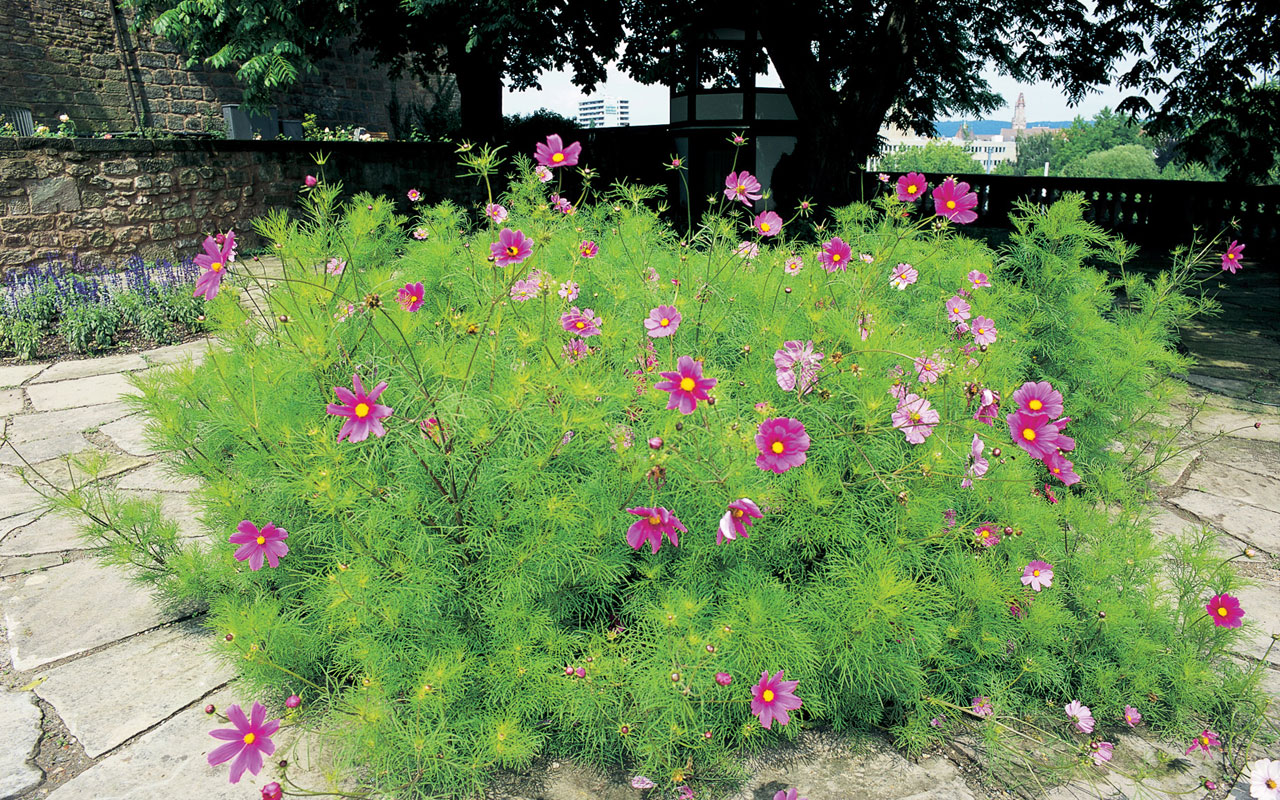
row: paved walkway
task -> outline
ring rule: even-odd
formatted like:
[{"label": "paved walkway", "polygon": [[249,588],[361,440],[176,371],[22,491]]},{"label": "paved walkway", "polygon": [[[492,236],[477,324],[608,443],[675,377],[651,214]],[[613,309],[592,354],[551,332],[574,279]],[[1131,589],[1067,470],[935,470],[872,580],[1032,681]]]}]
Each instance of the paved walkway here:
[{"label": "paved walkway", "polygon": [[[233,690],[232,673],[209,655],[216,641],[191,621],[163,611],[116,570],[100,567],[77,536],[78,524],[41,511],[39,497],[16,476],[17,457],[11,448],[0,449],[0,605],[6,637],[0,650],[0,799],[100,800],[161,795],[206,800],[255,798],[257,787],[276,776],[271,765],[254,781],[230,786],[224,768],[208,768],[204,757],[212,743],[203,705],[247,701]],[[1239,656],[1247,660],[1261,659],[1280,623],[1280,408],[1212,392],[1271,399],[1279,356],[1271,330],[1244,337],[1192,334],[1189,343],[1201,361],[1186,400],[1166,420],[1187,452],[1158,469],[1161,486],[1151,508],[1158,531],[1168,535],[1199,523],[1220,530],[1224,555],[1252,546],[1258,557],[1232,563],[1255,583],[1240,593],[1248,621]],[[205,344],[197,342],[132,355],[37,365],[0,366],[0,418],[9,441],[47,474],[65,473],[62,458],[97,450],[108,458],[107,480],[121,490],[161,500],[186,537],[202,536],[198,513],[189,500],[192,482],[170,478],[143,439],[144,422],[119,401],[130,391],[125,374],[203,356]],[[973,778],[963,742],[919,764],[908,763],[882,743],[856,748],[819,734],[805,734],[797,747],[770,754],[736,798],[760,797],[793,783],[815,800],[861,795],[866,800],[947,797],[959,800],[992,796]],[[498,797],[561,800],[588,798],[639,799],[639,793],[619,781],[555,762],[509,782]],[[1108,795],[1113,787],[1071,785],[1049,793],[1054,800]],[[1193,791],[1204,775],[1195,769],[1160,782],[1170,794]],[[1123,737],[1116,758],[1135,752],[1151,756],[1155,746],[1135,737]],[[1279,647],[1269,654],[1264,684],[1280,693]]]}]

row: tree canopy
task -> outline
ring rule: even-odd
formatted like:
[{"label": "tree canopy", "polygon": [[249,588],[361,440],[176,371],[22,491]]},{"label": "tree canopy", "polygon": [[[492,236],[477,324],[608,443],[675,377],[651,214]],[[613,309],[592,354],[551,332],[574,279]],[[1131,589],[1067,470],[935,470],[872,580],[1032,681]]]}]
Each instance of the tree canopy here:
[{"label": "tree canopy", "polygon": [[959,145],[930,141],[922,147],[910,147],[882,156],[879,160],[878,170],[893,172],[903,172],[912,171],[936,173],[961,173],[979,171],[981,168],[972,155]]}]

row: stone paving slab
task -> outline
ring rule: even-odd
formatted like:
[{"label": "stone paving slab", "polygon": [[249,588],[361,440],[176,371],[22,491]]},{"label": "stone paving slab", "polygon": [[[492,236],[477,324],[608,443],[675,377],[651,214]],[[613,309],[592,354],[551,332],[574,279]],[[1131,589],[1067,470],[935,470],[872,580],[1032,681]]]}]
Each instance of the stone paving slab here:
[{"label": "stone paving slab", "polygon": [[57,362],[29,381],[31,385],[96,376],[143,369],[148,365],[140,354],[123,354],[96,358]]},{"label": "stone paving slab", "polygon": [[38,509],[44,504],[44,498],[38,493],[29,487],[16,475],[0,473],[0,497],[4,498],[4,503],[0,508],[0,519],[5,519]]},{"label": "stone paving slab", "polygon": [[[54,486],[66,490],[73,485],[82,485],[93,477],[101,480],[140,467],[148,462],[138,457],[96,451],[86,451],[71,457],[70,462],[66,459],[57,459],[34,465],[35,469]],[[78,459],[85,459],[95,454],[101,457],[92,476],[78,464]]]},{"label": "stone paving slab", "polygon": [[57,436],[65,432],[79,433],[100,428],[104,424],[121,418],[131,413],[127,405],[116,402],[48,412],[26,414],[15,417],[9,424],[7,434],[12,441],[20,444]]},{"label": "stone paving slab", "polygon": [[25,382],[38,375],[50,365],[46,364],[16,364],[7,366],[0,366],[0,388],[10,388],[20,386]]},{"label": "stone paving slab", "polygon": [[110,438],[115,445],[125,452],[135,456],[148,457],[156,455],[158,451],[147,442],[146,434],[147,418],[140,414],[134,414],[115,421],[101,427],[100,432]]},{"label": "stone paving slab", "polygon": [[151,365],[168,365],[182,363],[190,359],[197,364],[202,362],[211,345],[210,340],[200,339],[182,344],[159,348],[142,353],[143,358]]},{"label": "stone paving slab", "polygon": [[99,566],[91,560],[81,560],[48,569],[42,572],[6,579],[0,587],[11,662],[15,671],[25,671],[96,648],[174,620],[179,615],[159,609],[147,592],[126,581],[123,570]]},{"label": "stone paving slab", "polygon": [[1223,438],[1203,448],[1203,460],[1208,463],[1226,465],[1242,471],[1273,478],[1280,473],[1280,449],[1273,443],[1262,441]]},{"label": "stone paving slab", "polygon": [[0,390],[0,417],[6,416],[20,412],[24,405],[23,393],[21,389],[13,388],[15,389],[8,389]]},{"label": "stone paving slab", "polygon": [[[140,490],[121,490],[116,493],[123,499],[159,500],[164,517],[177,523],[179,538],[197,538],[207,533],[200,519],[201,511],[192,502],[189,495],[185,493],[163,492]],[[3,552],[3,544],[0,544],[0,552]]]},{"label": "stone paving slab", "polygon": [[65,431],[52,437],[23,442],[11,442],[0,448],[0,464],[17,467],[26,464],[34,464],[84,451],[92,448],[92,444],[80,433],[72,431]]},{"label": "stone paving slab", "polygon": [[13,516],[0,520],[0,541],[12,532],[38,519],[44,512],[40,510],[35,510]]},{"label": "stone paving slab", "polygon": [[[1280,582],[1257,581],[1252,585],[1243,587],[1233,593],[1239,598],[1241,606],[1245,611],[1244,624],[1241,635],[1233,650],[1256,659],[1262,659],[1272,643],[1272,634],[1280,634]],[[1270,651],[1269,662],[1280,664],[1280,641]]]},{"label": "stone paving slab", "polygon": [[52,705],[90,758],[96,758],[155,725],[234,678],[234,672],[212,652],[215,640],[196,626],[179,625],[147,632],[53,669],[43,675],[45,679],[34,691]]},{"label": "stone paving slab", "polygon": [[[151,797],[199,800],[248,800],[257,796],[259,787],[279,777],[273,756],[256,778],[246,773],[239,784],[229,784],[227,765],[212,767],[207,764],[207,753],[220,743],[209,735],[209,731],[226,725],[204,714],[201,703],[184,711],[66,783],[48,796],[48,800],[134,800]],[[232,690],[224,690],[207,699],[221,709],[233,702],[244,704],[244,699]]]},{"label": "stone paving slab", "polygon": [[1264,509],[1280,509],[1280,480],[1273,476],[1263,475],[1212,462],[1197,465],[1192,471],[1185,485],[1189,489],[1207,493]]},{"label": "stone paving slab", "polygon": [[1193,514],[1233,537],[1273,554],[1280,554],[1280,513],[1200,491],[1189,491],[1168,499],[1169,503]]},{"label": "stone paving slab", "polygon": [[29,556],[12,556],[0,557],[0,577],[7,577],[35,571],[53,566],[60,565],[63,561],[60,554],[49,553]]},{"label": "stone paving slab", "polygon": [[41,771],[29,762],[35,753],[41,733],[42,713],[34,702],[30,693],[14,691],[0,688],[0,800],[17,797],[37,785],[42,777]]},{"label": "stone paving slab", "polygon": [[123,396],[137,393],[124,374],[109,374],[53,383],[28,386],[26,392],[34,408],[38,411],[50,411],[116,402]]},{"label": "stone paving slab", "polygon": [[28,524],[11,532],[0,541],[0,556],[24,556],[92,549],[90,544],[80,537],[86,520],[51,512]]},{"label": "stone paving slab", "polygon": [[145,490],[161,492],[189,492],[197,490],[201,487],[200,481],[190,478],[174,476],[170,467],[162,462],[156,462],[133,472],[121,479],[117,487],[123,489]]},{"label": "stone paving slab", "polygon": [[[1275,417],[1216,407],[1205,407],[1192,422],[1192,428],[1195,432],[1203,434],[1213,434],[1221,432],[1230,437],[1273,442],[1280,442],[1280,424]],[[1259,428],[1254,427],[1255,423],[1261,423]]]}]

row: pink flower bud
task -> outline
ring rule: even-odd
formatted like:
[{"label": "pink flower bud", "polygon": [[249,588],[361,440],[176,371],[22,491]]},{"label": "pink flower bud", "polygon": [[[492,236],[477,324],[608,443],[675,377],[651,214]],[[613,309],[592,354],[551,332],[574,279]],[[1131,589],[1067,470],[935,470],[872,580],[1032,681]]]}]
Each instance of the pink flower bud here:
[{"label": "pink flower bud", "polygon": [[315,187],[317,185],[318,181],[316,177],[312,175],[307,175],[304,179],[304,185],[309,188]]},{"label": "pink flower bud", "polygon": [[215,714],[216,709],[213,704],[207,704],[204,708],[204,712],[209,715]]},{"label": "pink flower bud", "polygon": [[722,672],[717,672],[715,675],[715,679],[716,683],[722,686],[729,686],[732,681],[732,677],[730,674]]},{"label": "pink flower bud", "polygon": [[586,671],[584,667],[578,667],[576,670],[576,675],[580,678],[584,678],[586,674]]},{"label": "pink flower bud", "polygon": [[261,790],[261,796],[262,800],[280,800],[283,796],[283,791],[281,785],[277,782],[272,782],[263,786]]},{"label": "pink flower bud", "polygon": [[292,694],[286,699],[285,704],[286,708],[293,709],[299,707],[301,704],[301,699],[297,694]]},{"label": "pink flower bud", "polygon": [[648,444],[651,449],[656,450],[661,449],[664,443],[662,437],[653,437],[648,440]]}]

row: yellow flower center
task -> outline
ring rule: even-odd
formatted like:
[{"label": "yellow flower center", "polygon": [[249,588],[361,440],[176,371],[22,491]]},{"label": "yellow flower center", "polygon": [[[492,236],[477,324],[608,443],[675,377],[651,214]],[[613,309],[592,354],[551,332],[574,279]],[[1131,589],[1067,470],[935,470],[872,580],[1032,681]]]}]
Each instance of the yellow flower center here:
[{"label": "yellow flower center", "polygon": [[922,416],[917,412],[911,412],[910,419],[914,422],[919,422]]},{"label": "yellow flower center", "polygon": [[660,326],[664,327],[668,326],[670,322],[669,318],[668,318],[663,317],[660,321]]},{"label": "yellow flower center", "polygon": [[780,454],[784,452],[785,447],[784,443],[780,441],[775,441],[771,446],[771,450],[776,454]]},{"label": "yellow flower center", "polygon": [[1043,405],[1041,401],[1037,399],[1032,399],[1028,404],[1029,408],[1034,411],[1038,411],[1042,409]]},{"label": "yellow flower center", "polygon": [[767,689],[762,692],[762,700],[765,702],[771,702],[774,700],[775,694],[772,690]]},{"label": "yellow flower center", "polygon": [[260,535],[256,538],[256,543],[259,545],[264,545],[266,540],[264,536]]},{"label": "yellow flower center", "polygon": [[586,326],[585,322],[579,321],[575,323],[576,328],[581,329],[585,328]]},{"label": "yellow flower center", "polygon": [[686,377],[681,379],[679,386],[682,391],[692,391],[696,385],[695,379],[688,377]]},{"label": "yellow flower center", "polygon": [[842,256],[838,253],[834,253],[831,257],[833,262],[837,262],[841,260]]},{"label": "yellow flower center", "polygon": [[760,226],[761,231],[765,233],[770,232],[771,228],[770,224],[766,222],[762,222]]},{"label": "yellow flower center", "polygon": [[1211,743],[1207,736],[1202,736],[1198,739],[1202,745],[1207,747]]},{"label": "yellow flower center", "polygon": [[648,518],[649,523],[656,526],[661,524],[661,520],[659,516],[653,515]]},{"label": "yellow flower center", "polygon": [[1267,779],[1265,783],[1266,787],[1273,790],[1277,788],[1277,782],[1273,779]]},{"label": "yellow flower center", "polygon": [[931,371],[935,369],[935,365],[930,362],[926,362],[924,366],[926,371]]},{"label": "yellow flower center", "polygon": [[918,186],[914,183],[909,185],[907,190],[909,194],[914,194],[918,191]]},{"label": "yellow flower center", "polygon": [[743,517],[745,513],[742,509],[735,509],[733,512],[733,516],[737,518]]},{"label": "yellow flower center", "polygon": [[365,403],[360,403],[355,406],[354,412],[357,417],[362,419],[368,416],[371,410],[369,405]]},{"label": "yellow flower center", "polygon": [[1226,258],[1233,260],[1237,257],[1234,253],[1228,253]]},{"label": "yellow flower center", "polygon": [[1039,577],[1041,572],[1038,568],[1032,572],[1033,577]]},{"label": "yellow flower center", "polygon": [[418,302],[420,298],[415,295],[410,295],[407,301],[411,304]]},{"label": "yellow flower center", "polygon": [[551,160],[555,163],[559,163],[564,161],[565,157],[564,153],[560,152],[556,152],[551,156]]},{"label": "yellow flower center", "polygon": [[1217,610],[1218,615],[1222,617],[1228,616],[1229,610],[1225,607],[1219,607]]},{"label": "yellow flower center", "polygon": [[985,328],[979,327],[977,330],[978,334],[983,335],[985,334]]},{"label": "yellow flower center", "polygon": [[1036,437],[1036,431],[1030,428],[1027,428],[1023,430],[1022,434],[1025,440],[1030,441],[1034,441]]},{"label": "yellow flower center", "polygon": [[738,184],[736,187],[736,192],[740,194],[745,193],[745,186],[742,184]]},{"label": "yellow flower center", "polygon": [[519,252],[519,247],[512,245],[508,247],[507,246],[506,251],[507,255],[512,256],[517,256]]},{"label": "yellow flower center", "polygon": [[953,200],[949,200],[945,202],[948,209],[956,209],[956,202]]},{"label": "yellow flower center", "polygon": [[243,738],[244,744],[253,744],[256,739],[256,735],[253,733],[247,733]]},{"label": "yellow flower center", "polygon": [[1050,469],[1055,475],[1060,474],[1060,468],[1054,467]]},{"label": "yellow flower center", "polygon": [[210,265],[210,272],[217,272],[223,269],[223,262],[212,262]]}]

